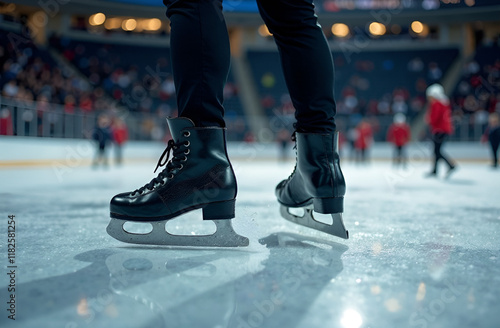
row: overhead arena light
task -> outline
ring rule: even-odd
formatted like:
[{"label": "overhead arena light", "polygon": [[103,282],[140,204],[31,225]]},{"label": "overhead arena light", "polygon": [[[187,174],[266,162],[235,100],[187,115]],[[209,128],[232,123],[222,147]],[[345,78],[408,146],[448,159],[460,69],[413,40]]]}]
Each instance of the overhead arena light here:
[{"label": "overhead arena light", "polygon": [[369,26],[369,31],[372,35],[377,36],[381,36],[385,34],[386,33],[386,29],[385,25],[382,24],[377,22],[372,22]]},{"label": "overhead arena light", "polygon": [[122,25],[122,19],[120,18],[118,18],[114,17],[116,18],[111,18],[106,20],[104,24],[104,27],[109,30],[116,29],[120,28]]},{"label": "overhead arena light", "polygon": [[422,33],[424,29],[424,25],[419,21],[413,21],[411,24],[411,28],[414,33],[418,34]]},{"label": "overhead arena light", "polygon": [[429,27],[425,24],[424,24],[419,21],[413,21],[411,25],[411,31],[420,37],[426,37],[429,33]]},{"label": "overhead arena light", "polygon": [[156,31],[160,29],[162,25],[161,19],[154,18],[152,19],[148,19],[143,21],[142,26],[144,30],[152,31]]},{"label": "overhead arena light", "polygon": [[131,31],[135,30],[137,26],[137,22],[136,20],[131,18],[132,19],[127,19],[122,22],[121,26],[124,31]]},{"label": "overhead arena light", "polygon": [[89,24],[93,26],[96,26],[101,25],[105,22],[106,18],[105,14],[101,13],[97,13],[95,14],[90,16],[89,19]]},{"label": "overhead arena light", "polygon": [[333,35],[334,35],[338,37],[344,37],[348,36],[349,32],[350,31],[348,26],[346,24],[340,23],[335,23],[337,24],[333,24],[331,30]]},{"label": "overhead arena light", "polygon": [[264,24],[260,26],[258,30],[259,34],[263,37],[267,37],[272,36],[272,35],[265,24]]}]

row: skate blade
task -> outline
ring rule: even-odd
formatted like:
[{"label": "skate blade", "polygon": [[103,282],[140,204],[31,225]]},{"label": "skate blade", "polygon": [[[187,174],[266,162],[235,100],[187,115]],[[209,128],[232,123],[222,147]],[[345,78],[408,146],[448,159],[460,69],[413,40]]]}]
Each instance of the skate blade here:
[{"label": "skate blade", "polygon": [[230,219],[220,220],[212,220],[216,226],[216,232],[210,235],[180,235],[170,234],[165,228],[166,221],[146,222],[151,224],[153,229],[150,233],[142,234],[131,233],[125,230],[123,226],[129,221],[112,218],[107,227],[107,233],[112,237],[123,242],[135,244],[160,245],[179,246],[226,247],[241,247],[249,245],[249,239],[236,233],[232,227],[232,223]]},{"label": "skate blade", "polygon": [[333,235],[344,239],[348,239],[349,237],[348,231],[345,228],[342,217],[342,213],[331,214],[333,221],[331,225],[320,222],[315,219],[313,213],[313,207],[308,207],[304,208],[304,216],[298,216],[290,213],[288,207],[280,204],[280,212],[283,218],[294,223]]}]

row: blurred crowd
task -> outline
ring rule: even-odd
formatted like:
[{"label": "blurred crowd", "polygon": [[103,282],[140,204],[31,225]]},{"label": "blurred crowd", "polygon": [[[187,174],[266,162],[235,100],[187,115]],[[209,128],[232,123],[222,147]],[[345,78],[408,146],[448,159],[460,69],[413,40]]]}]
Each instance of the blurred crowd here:
[{"label": "blurred crowd", "polygon": [[[495,112],[500,113],[500,54],[489,61],[480,63],[475,59],[470,60],[464,65],[462,77],[456,88],[452,102],[455,117],[468,119],[470,123],[477,123],[483,125],[487,123],[489,114]],[[500,48],[496,47],[498,55],[500,52]]]},{"label": "blurred crowd", "polygon": [[[176,115],[175,89],[167,49],[141,47],[131,48],[126,45],[112,45],[103,43],[81,42],[54,36],[50,39],[50,46],[75,67],[77,71],[70,69],[50,53],[48,49],[37,47],[30,39],[14,33],[22,42],[11,42],[8,37],[14,32],[4,32],[0,38],[0,88],[2,97],[15,100],[34,110],[25,117],[35,116],[41,123],[41,113],[52,112],[86,115],[112,111],[117,105],[127,109],[131,114],[138,113],[140,120],[135,128],[140,131],[141,138],[161,140],[165,137],[164,121],[159,118]],[[336,55],[334,59],[339,78],[337,82],[337,117],[339,129],[344,132],[344,138],[352,144],[365,144],[368,148],[371,140],[380,141],[386,140],[394,115],[403,114],[409,124],[424,110],[426,105],[425,90],[431,84],[441,80],[448,66],[443,66],[446,60],[419,53],[405,52],[399,57],[398,51],[386,56],[379,53],[361,55],[348,64],[342,55]],[[497,45],[495,50],[479,48],[477,56],[465,65],[463,75],[451,100],[455,120],[465,117],[472,124],[480,123],[486,127],[489,113],[500,111],[500,59]],[[283,90],[283,86],[277,89],[279,66],[275,71],[267,72],[260,78],[261,104],[271,122],[271,130],[279,140],[283,129],[292,129],[295,109],[287,92],[276,93],[271,90]],[[257,138],[251,134],[239,101],[238,88],[231,75],[224,91],[230,139],[235,140],[253,141]],[[13,133],[11,113],[0,109],[0,134]],[[359,135],[368,135],[363,142],[357,140]],[[490,54],[482,57],[481,51]]]},{"label": "blurred crowd", "polygon": [[21,43],[14,44],[4,37],[0,39],[0,63],[1,71],[0,80],[1,96],[14,99],[31,106],[36,100],[36,105],[39,110],[51,110],[51,104],[58,104],[63,105],[64,111],[68,113],[74,113],[77,108],[84,112],[90,112],[106,108],[103,89],[91,89],[83,78],[78,77],[69,70],[65,69],[55,61],[50,59],[48,53],[39,49],[28,39]]}]

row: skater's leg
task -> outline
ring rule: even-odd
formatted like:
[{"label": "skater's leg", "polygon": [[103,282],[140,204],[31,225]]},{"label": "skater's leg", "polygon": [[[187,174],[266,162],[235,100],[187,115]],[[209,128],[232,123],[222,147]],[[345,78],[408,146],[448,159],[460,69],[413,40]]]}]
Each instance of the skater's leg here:
[{"label": "skater's leg", "polygon": [[115,149],[116,163],[117,165],[121,165],[122,163],[122,145],[115,144]]},{"label": "skater's leg", "polygon": [[108,161],[106,148],[105,146],[102,150],[102,156],[101,154],[102,162],[102,163],[104,167],[108,167]]},{"label": "skater's leg", "polygon": [[[343,199],[345,192],[345,182],[340,167],[338,149],[338,136],[335,124],[336,107],[333,94],[334,78],[333,60],[327,41],[317,21],[312,0],[257,0],[260,13],[270,31],[274,36],[280,55],[286,83],[296,112],[296,126],[297,164],[293,174],[276,186],[276,195],[281,205],[281,213],[284,219],[344,238],[349,238],[342,221]],[[311,204],[316,212],[332,214],[333,224],[327,225],[314,220],[311,209],[307,209],[305,217],[300,218],[289,213],[288,208],[310,206]]]},{"label": "skater's leg", "polygon": [[105,165],[105,150],[104,146],[101,145],[99,148],[98,153],[98,164]]},{"label": "skater's leg", "polygon": [[447,136],[446,134],[442,133],[437,133],[434,135],[435,155],[434,169],[431,175],[436,175],[437,173],[437,167],[439,160],[443,160],[449,166],[448,170],[446,174],[446,178],[448,178],[451,174],[451,173],[455,171],[456,167],[456,165],[449,160],[443,153],[442,151],[442,147]]},{"label": "skater's leg", "polygon": [[334,80],[334,71],[331,51],[321,28],[318,24],[312,0],[257,0],[259,10],[264,21],[273,35],[279,50],[286,83],[296,112],[297,123],[296,128],[298,132],[325,132],[330,133],[335,131],[335,124],[334,117],[336,113],[336,107],[333,94]]},{"label": "skater's leg", "polygon": [[404,168],[405,166],[406,168],[406,166],[408,162],[408,158],[406,150],[406,148],[405,146],[401,146],[401,162]]},{"label": "skater's leg", "polygon": [[397,162],[398,166],[402,164],[403,164],[403,150],[402,146],[397,146]]},{"label": "skater's leg", "polygon": [[440,154],[439,154],[441,159],[448,165],[449,169],[453,169],[455,166],[454,164],[449,158],[443,151],[443,145],[446,140],[447,136],[448,135],[443,134],[443,135],[441,138]]},{"label": "skater's leg", "polygon": [[[235,217],[235,201],[237,189],[235,176],[227,155],[226,142],[223,115],[223,90],[229,68],[229,44],[226,26],[222,14],[222,0],[164,0],[171,23],[171,53],[174,79],[180,118],[168,119],[172,138],[157,164],[157,169],[166,166],[151,182],[134,191],[116,195],[111,201],[110,208],[112,219],[107,230],[109,234],[119,240],[132,243],[151,244],[206,246],[248,246],[248,239],[238,235],[232,229],[230,220]],[[165,222],[186,212],[201,208],[204,220],[216,220],[217,231],[212,235],[202,236],[176,236],[165,232]],[[146,235],[131,234],[124,230],[123,226],[126,221],[150,222],[154,229]]]},{"label": "skater's leg", "polygon": [[167,15],[170,20],[171,28],[170,42],[172,67],[178,105],[179,116],[190,118],[198,127],[207,126],[225,126],[223,118],[224,113],[223,104],[223,90],[229,70],[230,56],[228,33],[222,11],[222,0],[164,0],[167,10]]},{"label": "skater's leg", "polygon": [[497,167],[498,165],[498,151],[500,143],[500,141],[494,140],[490,140],[490,144],[492,153],[492,157],[493,161],[492,165],[493,167]]},{"label": "skater's leg", "polygon": [[99,151],[100,153],[99,145],[97,145],[97,148],[95,150],[95,154],[92,161],[92,166],[93,168],[97,167],[99,160]]},{"label": "skater's leg", "polygon": [[394,149],[393,154],[393,166],[396,166],[398,163],[398,152],[397,145]]},{"label": "skater's leg", "polygon": [[440,133],[438,133],[433,135],[434,151],[434,165],[432,173],[437,175],[438,163],[442,156],[441,155],[441,148],[444,135]]}]

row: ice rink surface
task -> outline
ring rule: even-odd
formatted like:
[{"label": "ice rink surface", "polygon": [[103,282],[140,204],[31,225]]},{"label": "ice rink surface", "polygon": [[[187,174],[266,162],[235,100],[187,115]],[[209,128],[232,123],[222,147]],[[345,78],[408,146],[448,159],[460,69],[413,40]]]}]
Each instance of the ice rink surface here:
[{"label": "ice rink surface", "polygon": [[[347,241],[292,224],[281,218],[274,194],[275,185],[291,173],[294,164],[269,161],[235,161],[239,190],[234,227],[237,232],[250,238],[250,247],[230,249],[140,246],[121,243],[107,235],[106,228],[109,221],[109,200],[115,193],[137,189],[153,177],[154,163],[132,164],[119,168],[93,170],[89,167],[51,166],[17,169],[0,169],[1,257],[1,327],[236,327],[341,327],[346,328],[371,327],[498,327],[500,320],[500,171],[494,171],[485,164],[461,163],[459,169],[449,180],[423,178],[430,165],[426,162],[411,162],[406,170],[393,169],[388,161],[362,166],[344,162],[343,167],[348,186],[345,202],[344,222],[351,235]],[[15,214],[16,232],[15,321],[8,319],[7,227],[8,214]],[[166,229],[175,233],[207,232],[213,229],[213,222],[201,222],[201,211],[170,221]]]}]

